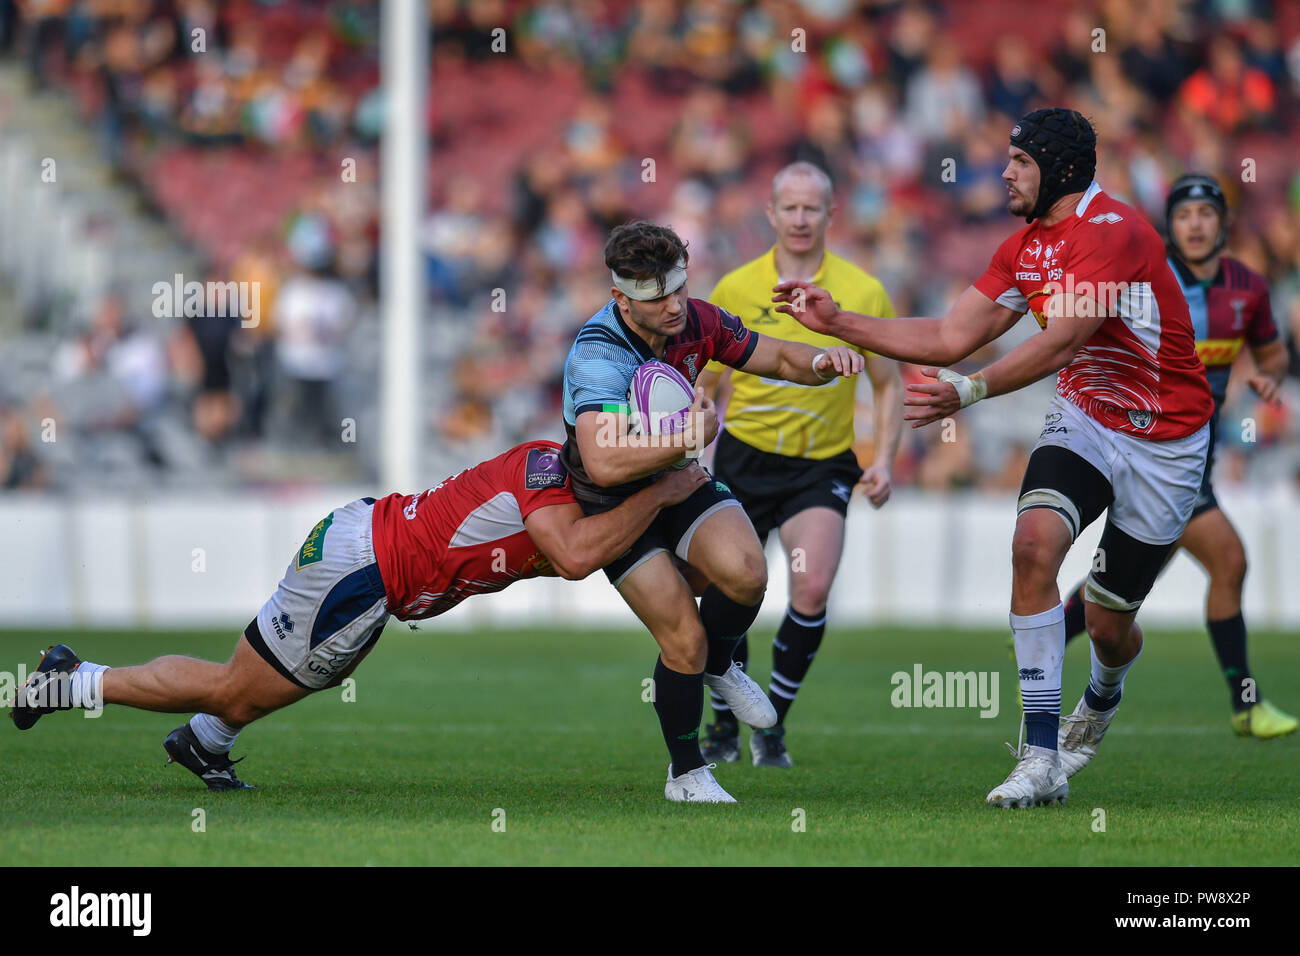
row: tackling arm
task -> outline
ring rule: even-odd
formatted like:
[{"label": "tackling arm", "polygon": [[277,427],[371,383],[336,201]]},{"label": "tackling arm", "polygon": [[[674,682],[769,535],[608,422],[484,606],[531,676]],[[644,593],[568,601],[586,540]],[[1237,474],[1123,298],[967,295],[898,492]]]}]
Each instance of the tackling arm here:
[{"label": "tackling arm", "polygon": [[700,466],[694,465],[689,468],[672,472],[656,483],[637,492],[609,511],[586,517],[577,502],[540,507],[524,518],[525,527],[530,537],[562,578],[577,581],[607,565],[630,548],[664,507],[681,501],[710,478]]},{"label": "tackling arm", "polygon": [[682,461],[688,452],[701,450],[716,438],[718,423],[714,403],[697,387],[693,404],[684,431],[668,435],[628,435],[628,415],[606,411],[588,411],[578,415],[575,427],[576,439],[584,467],[593,481],[602,487],[611,487],[654,474]]}]

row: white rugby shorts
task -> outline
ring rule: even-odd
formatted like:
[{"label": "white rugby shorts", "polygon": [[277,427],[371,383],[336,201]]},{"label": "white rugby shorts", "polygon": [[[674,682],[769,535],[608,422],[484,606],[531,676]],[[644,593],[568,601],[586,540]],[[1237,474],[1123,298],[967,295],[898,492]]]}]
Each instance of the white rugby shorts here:
[{"label": "white rugby shorts", "polygon": [[372,532],[373,499],[362,498],[332,512],[313,528],[289,565],[277,589],[244,634],[257,652],[290,681],[313,690],[327,686],[368,644],[377,639],[389,616],[386,594],[373,549]]},{"label": "white rugby shorts", "polygon": [[1180,538],[1195,507],[1203,476],[1210,437],[1208,424],[1184,438],[1161,442],[1145,440],[1105,427],[1059,394],[1054,397],[1035,448],[1058,445],[1091,463],[1109,482],[1115,496],[1109,508],[1108,521],[1138,541],[1155,545],[1171,544]]}]

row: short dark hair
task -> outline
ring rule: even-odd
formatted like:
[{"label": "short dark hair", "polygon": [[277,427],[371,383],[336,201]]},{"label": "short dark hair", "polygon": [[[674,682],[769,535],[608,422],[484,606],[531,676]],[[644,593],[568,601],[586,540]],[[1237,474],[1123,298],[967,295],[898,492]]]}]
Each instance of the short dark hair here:
[{"label": "short dark hair", "polygon": [[671,228],[646,221],[635,221],[614,227],[604,248],[605,265],[621,277],[640,281],[657,278],[662,293],[666,276],[680,261],[689,262],[687,244]]}]

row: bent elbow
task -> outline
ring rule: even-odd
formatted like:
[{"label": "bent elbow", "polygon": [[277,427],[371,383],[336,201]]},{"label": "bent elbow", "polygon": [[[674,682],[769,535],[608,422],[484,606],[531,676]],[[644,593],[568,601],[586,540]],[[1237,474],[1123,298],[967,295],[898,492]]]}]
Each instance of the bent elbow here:
[{"label": "bent elbow", "polygon": [[557,572],[563,579],[571,581],[579,581],[584,579],[592,573],[596,568],[593,562],[577,562],[567,561],[562,565],[555,565]]},{"label": "bent elbow", "polygon": [[595,484],[602,487],[609,487],[617,484],[617,477],[611,468],[607,467],[606,463],[603,458],[596,458],[584,464],[588,475]]},{"label": "bent elbow", "polygon": [[960,347],[955,347],[944,345],[940,345],[939,350],[939,354],[934,361],[935,365],[945,368],[950,368],[967,358],[970,353],[969,351],[965,351]]}]

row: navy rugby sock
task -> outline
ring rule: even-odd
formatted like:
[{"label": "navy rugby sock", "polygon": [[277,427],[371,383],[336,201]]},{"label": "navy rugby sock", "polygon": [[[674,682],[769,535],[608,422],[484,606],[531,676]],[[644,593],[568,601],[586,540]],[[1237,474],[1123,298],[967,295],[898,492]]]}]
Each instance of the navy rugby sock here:
[{"label": "navy rugby sock", "polygon": [[1234,617],[1216,621],[1207,620],[1207,625],[1217,658],[1230,689],[1234,714],[1246,710],[1260,699],[1257,687],[1251,701],[1243,700],[1243,685],[1246,680],[1253,680],[1247,661],[1246,646],[1247,633],[1242,614],[1238,612]]},{"label": "navy rugby sock", "polygon": [[698,742],[699,727],[703,711],[703,673],[685,674],[670,670],[659,658],[656,662],[654,673],[654,707],[659,718],[664,739],[671,758],[673,775],[678,776],[704,765]]},{"label": "navy rugby sock", "polygon": [[761,607],[761,603],[751,606],[743,605],[733,601],[713,585],[709,585],[700,600],[700,616],[708,642],[708,656],[705,668],[707,673],[717,676],[724,674],[730,666],[737,643],[753,623]]},{"label": "navy rugby sock", "polygon": [[778,714],[778,724],[783,724],[787,714],[819,648],[825,632],[826,612],[812,618],[801,616],[790,606],[773,643],[773,663],[769,696]]},{"label": "navy rugby sock", "polygon": [[1072,591],[1065,605],[1065,617],[1066,639],[1067,643],[1075,637],[1086,631],[1085,609],[1083,597],[1084,583],[1081,582],[1079,586]]}]

